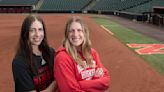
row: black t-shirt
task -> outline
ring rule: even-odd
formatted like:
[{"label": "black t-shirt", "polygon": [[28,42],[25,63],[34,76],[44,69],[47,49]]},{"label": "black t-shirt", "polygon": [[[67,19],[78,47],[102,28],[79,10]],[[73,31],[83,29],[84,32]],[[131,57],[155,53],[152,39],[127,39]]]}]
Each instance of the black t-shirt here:
[{"label": "black t-shirt", "polygon": [[28,64],[27,64],[23,61],[25,60],[23,56],[16,56],[13,61],[12,64],[13,75],[15,83],[15,92],[25,92],[34,90],[39,91],[43,90],[49,86],[52,82],[54,80],[53,75],[53,71],[54,57],[54,53],[55,55],[54,49],[51,48],[50,51],[50,62],[52,66],[51,68],[49,67],[47,63],[41,61],[44,59],[40,56],[33,55],[32,58],[32,59],[35,63],[37,71],[38,74],[34,74],[31,70],[31,69]]}]

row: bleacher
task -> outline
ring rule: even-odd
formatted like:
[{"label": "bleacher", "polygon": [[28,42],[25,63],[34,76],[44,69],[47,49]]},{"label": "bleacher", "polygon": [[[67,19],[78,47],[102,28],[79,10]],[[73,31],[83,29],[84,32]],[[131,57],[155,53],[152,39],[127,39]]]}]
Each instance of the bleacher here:
[{"label": "bleacher", "polygon": [[164,0],[153,0],[147,3],[143,4],[142,4],[132,8],[127,9],[124,11],[129,12],[141,13],[148,12],[153,12],[153,7],[164,7]]},{"label": "bleacher", "polygon": [[54,0],[56,1],[52,0],[44,0],[43,4],[42,5],[39,10],[42,11],[65,11],[69,10],[76,11],[81,10],[92,0]]},{"label": "bleacher", "polygon": [[139,5],[145,2],[150,1],[148,0],[98,0],[94,7],[93,6],[91,10],[95,10],[96,12],[96,10],[107,11],[120,11],[131,7]]},{"label": "bleacher", "polygon": [[0,6],[8,6],[21,5],[32,5],[36,4],[38,0],[0,0]]}]

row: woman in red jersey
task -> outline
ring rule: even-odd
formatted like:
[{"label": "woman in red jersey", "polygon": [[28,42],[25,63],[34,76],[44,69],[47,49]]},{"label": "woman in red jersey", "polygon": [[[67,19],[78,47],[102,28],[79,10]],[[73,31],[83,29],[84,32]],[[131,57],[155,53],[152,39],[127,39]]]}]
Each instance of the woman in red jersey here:
[{"label": "woman in red jersey", "polygon": [[110,78],[107,69],[105,69],[105,68],[100,61],[99,55],[98,54],[95,49],[91,48],[91,42],[89,36],[89,31],[83,21],[78,16],[74,16],[67,22],[65,30],[65,38],[62,46],[58,48],[55,59],[54,70],[54,76],[57,82],[59,89],[60,92],[104,92],[109,86]]}]

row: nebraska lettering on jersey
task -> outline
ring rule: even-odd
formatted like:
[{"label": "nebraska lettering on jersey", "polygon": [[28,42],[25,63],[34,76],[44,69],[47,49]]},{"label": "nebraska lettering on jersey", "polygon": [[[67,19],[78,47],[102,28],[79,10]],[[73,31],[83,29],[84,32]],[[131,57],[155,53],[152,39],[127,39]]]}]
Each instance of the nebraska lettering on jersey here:
[{"label": "nebraska lettering on jersey", "polygon": [[82,79],[89,80],[91,80],[95,73],[95,69],[88,69],[90,70],[85,70],[81,72],[81,75]]},{"label": "nebraska lettering on jersey", "polygon": [[[94,75],[96,70],[94,69],[96,68],[91,68],[89,67],[85,68],[81,67],[83,66],[77,65],[78,72],[81,76],[81,79],[86,80],[91,80]],[[95,61],[92,62],[95,64]],[[87,62],[85,61],[84,61],[85,63]]]}]

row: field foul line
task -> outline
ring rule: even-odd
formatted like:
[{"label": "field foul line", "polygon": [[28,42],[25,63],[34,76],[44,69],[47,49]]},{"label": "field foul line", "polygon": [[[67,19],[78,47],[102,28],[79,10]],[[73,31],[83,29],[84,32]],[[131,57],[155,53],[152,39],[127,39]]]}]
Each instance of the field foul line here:
[{"label": "field foul line", "polygon": [[102,25],[101,26],[102,28],[112,35],[114,35],[114,33],[113,33],[105,27]]}]

